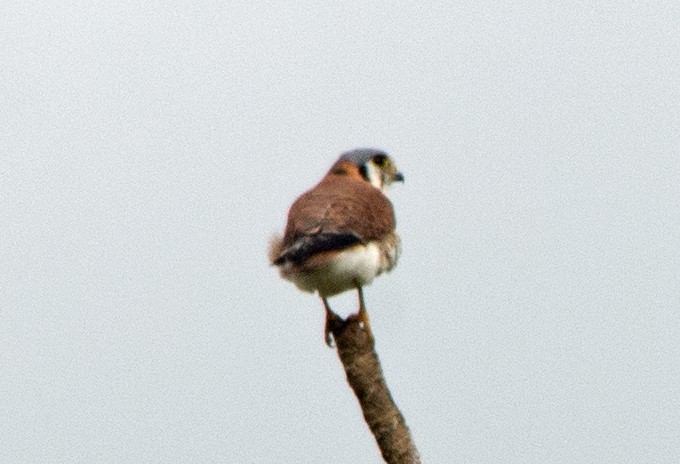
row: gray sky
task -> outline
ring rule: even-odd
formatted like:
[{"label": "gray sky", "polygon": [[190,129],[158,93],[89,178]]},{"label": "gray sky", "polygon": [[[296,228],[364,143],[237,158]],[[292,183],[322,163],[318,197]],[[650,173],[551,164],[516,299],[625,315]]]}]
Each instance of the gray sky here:
[{"label": "gray sky", "polygon": [[[677,2],[427,2],[384,2],[352,6],[344,2],[204,2],[5,2],[0,7],[0,152],[0,437],[0,462],[109,463],[380,463],[380,458],[334,352],[323,344],[323,311],[320,301],[279,279],[265,259],[268,238],[283,228],[288,205],[322,176],[342,150],[360,146],[381,147],[392,154],[407,181],[392,190],[404,252],[396,270],[367,288],[366,295],[385,375],[426,463],[670,463],[680,455],[680,85],[680,7]],[[346,314],[357,307],[353,294],[332,299],[333,307]]]}]

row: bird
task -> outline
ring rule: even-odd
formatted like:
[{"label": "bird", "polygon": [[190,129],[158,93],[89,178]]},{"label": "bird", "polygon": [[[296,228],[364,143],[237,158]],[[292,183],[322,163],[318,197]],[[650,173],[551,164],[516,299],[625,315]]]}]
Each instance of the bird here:
[{"label": "bird", "polygon": [[386,151],[370,148],[359,148],[342,153],[319,183],[296,199],[289,210],[284,234],[273,236],[269,248],[269,262],[278,268],[281,277],[293,283],[302,291],[319,294],[326,313],[324,336],[327,345],[332,347],[331,332],[332,319],[339,317],[330,309],[328,298],[354,288],[358,292],[359,311],[348,318],[356,320],[372,339],[372,334],[362,288],[371,283],[375,277],[390,271],[396,266],[401,250],[400,238],[397,233],[394,207],[384,192],[395,182],[404,183],[404,177]]}]

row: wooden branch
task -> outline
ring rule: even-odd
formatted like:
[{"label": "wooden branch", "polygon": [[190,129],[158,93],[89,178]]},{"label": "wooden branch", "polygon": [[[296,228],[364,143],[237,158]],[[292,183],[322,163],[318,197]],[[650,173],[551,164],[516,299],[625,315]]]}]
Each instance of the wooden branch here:
[{"label": "wooden branch", "polygon": [[375,437],[386,464],[420,464],[420,458],[404,419],[392,398],[384,378],[379,360],[374,348],[374,340],[369,330],[365,329],[357,318],[352,316],[345,320],[334,314],[329,322],[339,357],[346,373],[347,379],[359,402],[366,422]]}]

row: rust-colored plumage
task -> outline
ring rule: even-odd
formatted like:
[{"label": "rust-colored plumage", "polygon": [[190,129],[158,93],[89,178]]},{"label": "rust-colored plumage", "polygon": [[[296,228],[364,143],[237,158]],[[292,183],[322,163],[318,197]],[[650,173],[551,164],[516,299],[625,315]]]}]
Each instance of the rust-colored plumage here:
[{"label": "rust-colored plumage", "polygon": [[277,258],[278,263],[290,257],[293,262],[301,262],[319,252],[335,249],[341,249],[354,244],[381,240],[395,231],[395,218],[391,202],[382,192],[364,180],[351,175],[335,173],[332,169],[317,186],[305,193],[296,200],[289,211],[288,220],[282,244],[282,255]]}]

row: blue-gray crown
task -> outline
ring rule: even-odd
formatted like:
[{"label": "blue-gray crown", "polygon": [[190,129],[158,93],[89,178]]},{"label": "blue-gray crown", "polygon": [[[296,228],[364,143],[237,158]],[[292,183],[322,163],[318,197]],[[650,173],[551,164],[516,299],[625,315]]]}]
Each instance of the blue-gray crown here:
[{"label": "blue-gray crown", "polygon": [[377,149],[367,148],[359,148],[344,153],[340,156],[340,160],[348,161],[358,166],[361,166],[367,163],[369,160],[378,155],[388,156],[386,152]]}]

